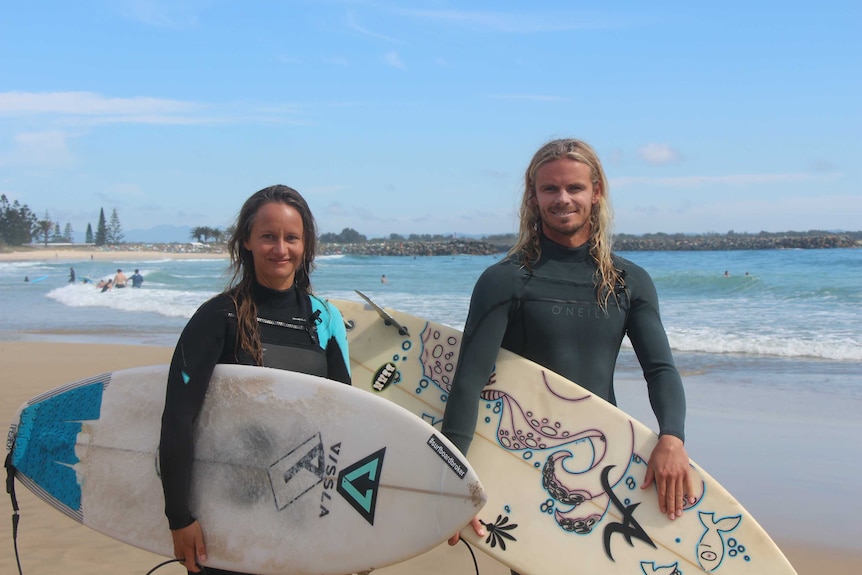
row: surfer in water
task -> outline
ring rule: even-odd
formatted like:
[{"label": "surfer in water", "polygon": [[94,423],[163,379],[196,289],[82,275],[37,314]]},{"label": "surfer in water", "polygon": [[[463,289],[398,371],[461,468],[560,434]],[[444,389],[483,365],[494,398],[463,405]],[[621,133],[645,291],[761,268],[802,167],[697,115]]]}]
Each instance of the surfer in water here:
[{"label": "surfer in water", "polygon": [[[650,400],[660,428],[660,439],[651,454],[642,487],[656,486],[660,509],[672,519],[682,516],[684,505],[694,503],[688,456],[684,446],[685,394],[660,317],[657,294],[651,278],[644,269],[611,253],[611,228],[612,216],[606,177],[596,152],[581,140],[567,139],[550,141],[536,152],[525,174],[525,188],[520,209],[520,231],[517,243],[502,261],[486,269],[474,287],[457,366],[444,416],[442,431],[465,454],[469,448],[476,424],[480,394],[492,373],[500,346],[553,370],[611,403],[616,403],[612,377],[623,337],[630,339],[646,377]],[[481,523],[475,518],[472,525],[480,536]],[[457,533],[449,542],[457,543]]]},{"label": "surfer in water", "polygon": [[[165,500],[165,510],[173,540],[175,557],[191,572],[199,572],[206,561],[206,526],[199,523],[190,511],[191,468],[194,455],[193,433],[215,365],[219,363],[263,366],[306,373],[351,384],[346,333],[342,316],[334,306],[312,294],[309,275],[314,266],[317,232],[316,223],[306,202],[296,190],[277,184],[256,192],[242,205],[229,246],[232,277],[226,290],[203,304],[190,319],[179,338],[169,370],[160,444],[160,468]],[[207,567],[205,573],[220,574],[231,572]]]},{"label": "surfer in water", "polygon": [[127,276],[123,273],[121,269],[117,269],[117,272],[113,279],[114,286],[118,288],[122,288],[126,287],[127,280]]}]

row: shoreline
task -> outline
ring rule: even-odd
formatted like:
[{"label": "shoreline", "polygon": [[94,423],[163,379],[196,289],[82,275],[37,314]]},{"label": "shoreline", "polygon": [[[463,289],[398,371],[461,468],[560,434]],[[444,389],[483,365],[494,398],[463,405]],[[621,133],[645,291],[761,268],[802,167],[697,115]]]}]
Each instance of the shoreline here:
[{"label": "shoreline", "polygon": [[88,246],[82,246],[77,248],[66,246],[58,247],[19,249],[8,251],[0,251],[0,262],[57,261],[140,261],[164,259],[182,260],[187,259],[229,259],[228,253],[218,249],[212,249],[202,250],[174,244],[165,244],[166,249],[162,250],[156,249],[152,246],[135,249],[131,247],[123,249],[101,249]]},{"label": "shoreline", "polygon": [[[0,362],[4,367],[4,384],[0,391],[0,415],[7,426],[11,423],[20,405],[40,393],[76,380],[113,370],[170,362],[171,347],[135,345],[0,341]],[[76,523],[51,508],[19,484],[17,492],[22,507],[18,543],[25,572],[46,572],[61,563],[68,573],[89,573],[101,575],[123,571],[145,572],[165,559],[106,537]],[[827,565],[831,575],[849,575],[857,573],[862,562],[862,550],[854,547],[857,538],[851,532],[829,544],[816,538],[802,540],[794,534],[806,534],[806,512],[799,507],[797,519],[791,520],[800,528],[773,533],[773,537],[800,575],[819,575]],[[418,575],[445,567],[444,571],[459,572],[473,571],[469,555],[461,545],[450,549],[445,543],[425,554],[403,563],[378,570],[383,575]],[[480,552],[475,554],[485,575],[507,575],[509,570]],[[766,506],[757,516],[759,523],[774,525],[785,520]],[[14,553],[0,554],[0,572],[15,572]],[[12,549],[11,530],[5,528],[0,536],[2,548]],[[730,466],[721,465],[729,483],[741,480]],[[169,566],[160,570],[168,573],[185,573],[179,566]],[[786,477],[791,483],[803,480],[797,477]],[[805,425],[795,414],[790,417],[797,423]]]},{"label": "shoreline", "polygon": [[[725,235],[650,234],[643,236],[619,235],[614,237],[613,248],[615,252],[659,251],[732,251],[845,249],[862,248],[862,232],[832,233],[793,233],[780,234],[733,234]],[[229,257],[225,244],[181,243],[146,243],[140,242],[101,247],[85,244],[30,245],[6,248],[0,252],[0,262],[35,261],[79,261],[83,259],[138,261],[163,258],[180,259],[216,259]],[[468,255],[501,255],[507,253],[517,238],[513,235],[481,239],[385,240],[375,239],[351,243],[319,242],[317,256],[341,255],[418,257]]]}]

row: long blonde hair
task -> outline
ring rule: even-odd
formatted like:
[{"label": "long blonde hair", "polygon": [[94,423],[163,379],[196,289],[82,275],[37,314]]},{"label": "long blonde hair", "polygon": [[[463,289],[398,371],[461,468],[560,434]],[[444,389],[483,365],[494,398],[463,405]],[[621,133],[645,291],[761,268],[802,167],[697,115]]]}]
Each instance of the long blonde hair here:
[{"label": "long blonde hair", "polygon": [[615,291],[615,287],[624,281],[620,272],[613,264],[611,227],[613,219],[613,213],[610,201],[608,183],[601,163],[594,149],[585,142],[575,139],[558,139],[547,142],[534,155],[525,173],[524,191],[519,212],[520,223],[518,240],[509,252],[509,257],[517,257],[528,270],[541,258],[541,246],[542,224],[536,198],[535,181],[536,173],[541,167],[549,162],[564,158],[580,162],[589,167],[593,186],[600,186],[601,192],[598,203],[593,205],[589,222],[590,230],[588,241],[590,253],[598,267],[595,280],[597,288],[597,296],[601,305],[606,308],[608,300]]},{"label": "long blonde hair", "polygon": [[296,209],[302,218],[304,251],[302,261],[296,270],[294,282],[299,291],[306,294],[312,294],[310,274],[314,267],[314,260],[317,242],[317,229],[315,220],[305,200],[296,190],[284,185],[275,185],[263,189],[250,196],[243,205],[238,216],[233,233],[228,242],[228,248],[231,260],[229,271],[232,275],[227,293],[234,302],[237,312],[237,350],[243,350],[249,353],[258,365],[262,365],[263,354],[257,317],[257,308],[252,291],[256,276],[253,255],[244,245],[249,238],[255,218],[261,207],[269,203],[282,203]]}]

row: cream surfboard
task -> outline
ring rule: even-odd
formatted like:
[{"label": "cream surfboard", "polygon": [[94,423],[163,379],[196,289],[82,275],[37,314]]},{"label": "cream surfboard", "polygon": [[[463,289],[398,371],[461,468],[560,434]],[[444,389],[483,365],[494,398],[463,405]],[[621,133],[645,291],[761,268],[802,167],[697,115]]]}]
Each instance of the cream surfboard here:
[{"label": "cream surfboard", "polygon": [[[524,575],[590,575],[595,573],[636,575],[714,573],[730,575],[791,575],[796,572],[762,527],[722,486],[692,461],[698,500],[673,522],[660,512],[654,490],[641,490],[647,459],[658,438],[651,430],[615,407],[560,376],[510,352],[501,349],[493,375],[482,393],[476,432],[468,455],[488,491],[488,503],[479,516],[490,533],[480,540],[469,528],[461,532],[472,544]],[[347,324],[354,385],[400,404],[439,428],[458,358],[461,334],[458,330],[390,309],[383,309],[366,297],[367,302],[335,301]]]},{"label": "cream surfboard", "polygon": [[[261,574],[341,574],[368,570],[408,559],[440,544],[479,510],[485,501],[484,489],[462,455],[439,432],[401,407],[352,387],[313,376],[263,368],[219,364],[215,371],[196,430],[191,511],[201,521],[207,540],[208,566]],[[108,373],[66,385],[26,402],[10,429],[7,445],[17,480],[53,506],[88,527],[122,541],[168,557],[173,555],[158,467],[158,448],[168,366],[153,366]]]}]

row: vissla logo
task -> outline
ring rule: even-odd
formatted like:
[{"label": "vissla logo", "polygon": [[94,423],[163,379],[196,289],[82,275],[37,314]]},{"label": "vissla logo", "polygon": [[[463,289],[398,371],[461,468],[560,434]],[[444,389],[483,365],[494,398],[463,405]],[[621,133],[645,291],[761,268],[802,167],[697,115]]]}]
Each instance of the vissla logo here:
[{"label": "vissla logo", "polygon": [[269,477],[278,510],[282,510],[298,498],[324,480],[324,448],[320,433],[317,433],[271,466],[269,470]]},{"label": "vissla logo", "polygon": [[385,447],[340,471],[338,476],[337,491],[358,512],[373,526],[380,477],[385,451]]}]

